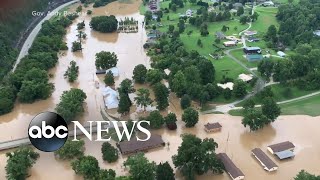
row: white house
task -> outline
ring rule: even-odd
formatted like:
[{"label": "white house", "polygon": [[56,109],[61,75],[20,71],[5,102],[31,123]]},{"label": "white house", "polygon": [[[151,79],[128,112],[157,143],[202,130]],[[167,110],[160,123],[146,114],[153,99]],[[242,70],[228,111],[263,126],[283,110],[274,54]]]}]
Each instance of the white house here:
[{"label": "white house", "polygon": [[109,68],[111,69],[106,70],[106,74],[110,71],[111,71],[114,77],[118,77],[119,75],[119,69],[116,67],[112,67],[114,68]]},{"label": "white house", "polygon": [[102,90],[102,94],[104,98],[105,107],[108,109],[111,109],[118,108],[119,102],[118,96],[119,96],[117,91],[116,91],[108,86],[108,87],[103,88]]}]

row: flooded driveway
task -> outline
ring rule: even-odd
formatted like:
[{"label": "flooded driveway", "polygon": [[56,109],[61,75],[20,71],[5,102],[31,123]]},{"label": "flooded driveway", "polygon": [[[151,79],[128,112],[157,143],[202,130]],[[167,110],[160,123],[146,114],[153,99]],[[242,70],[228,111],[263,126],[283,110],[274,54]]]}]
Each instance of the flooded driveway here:
[{"label": "flooded driveway", "polygon": [[[145,156],[157,163],[169,161],[172,166],[171,156],[175,154],[181,142],[180,134],[191,133],[201,138],[212,137],[220,145],[216,152],[226,152],[233,161],[243,172],[248,180],[266,179],[285,180],[293,178],[302,168],[312,173],[320,174],[319,164],[320,160],[320,145],[319,117],[299,116],[281,116],[276,122],[260,131],[251,133],[241,125],[241,117],[214,114],[208,115],[201,115],[199,123],[193,128],[187,129],[181,120],[181,111],[178,99],[171,95],[169,111],[177,113],[178,119],[178,131],[170,131],[166,129],[158,130],[154,132],[162,135],[164,141],[168,144],[163,148],[150,151]],[[8,140],[27,136],[27,127],[31,119],[41,111],[53,111],[55,106],[59,102],[59,98],[63,91],[68,90],[72,87],[83,89],[88,97],[86,101],[86,111],[80,120],[84,122],[90,120],[102,120],[100,111],[103,107],[103,102],[100,90],[95,88],[95,81],[99,81],[101,86],[103,85],[103,76],[95,76],[95,53],[102,51],[111,51],[116,53],[119,59],[118,66],[121,75],[116,81],[116,87],[124,78],[131,78],[133,68],[138,64],[143,64],[149,67],[149,60],[142,47],[146,39],[146,31],[140,27],[144,17],[137,12],[141,1],[134,1],[129,4],[114,2],[105,7],[94,9],[93,16],[115,14],[117,18],[132,17],[139,21],[139,32],[130,34],[117,33],[105,34],[92,31],[89,26],[91,17],[84,15],[78,18],[67,30],[66,41],[69,47],[77,38],[76,24],[84,20],[86,25],[85,32],[88,36],[84,43],[82,52],[73,53],[69,50],[60,54],[58,65],[49,72],[54,76],[51,80],[55,85],[56,89],[50,99],[30,104],[17,104],[13,112],[0,117],[0,141]],[[76,180],[82,178],[76,175],[67,161],[56,160],[52,153],[39,152],[40,158],[31,170],[30,180],[50,180],[61,179]],[[273,156],[267,153],[279,166],[278,172],[268,174],[251,155],[251,149],[258,147],[265,152],[268,145],[287,140],[293,142],[296,146],[296,157],[291,160],[280,162]],[[86,149],[85,154],[95,156],[99,161],[101,168],[110,168],[115,169],[118,175],[126,175],[127,172],[122,165],[127,156],[120,156],[118,162],[110,164],[102,161],[101,143],[86,141]],[[75,60],[79,68],[79,76],[77,82],[70,84],[64,79],[63,75],[71,60]],[[208,122],[219,122],[223,126],[221,132],[208,134],[204,131],[204,125]],[[5,152],[0,152],[0,179],[5,179],[5,168],[6,161]],[[206,180],[212,179],[225,180],[231,179],[226,174],[214,176],[210,173],[196,178]],[[176,179],[182,179],[178,173]]]}]

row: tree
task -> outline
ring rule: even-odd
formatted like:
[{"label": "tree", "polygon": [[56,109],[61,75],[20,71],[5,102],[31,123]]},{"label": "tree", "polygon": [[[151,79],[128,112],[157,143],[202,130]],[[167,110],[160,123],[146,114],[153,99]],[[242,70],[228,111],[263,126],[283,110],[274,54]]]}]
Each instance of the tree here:
[{"label": "tree", "polygon": [[185,94],[186,90],[187,82],[185,76],[182,71],[179,70],[174,76],[174,77],[170,86],[172,91],[175,92],[176,92],[177,96],[180,97],[184,94]]},{"label": "tree", "polygon": [[176,114],[175,114],[171,112],[164,118],[164,121],[166,124],[168,128],[169,129],[171,130],[175,130],[177,127],[176,123],[177,119]]},{"label": "tree", "polygon": [[87,97],[85,93],[80,89],[72,88],[72,89],[68,91],[64,91],[60,98],[60,102],[57,105],[55,109],[58,114],[62,116],[67,123],[69,123],[73,120],[80,114],[84,112],[83,104],[85,100]]},{"label": "tree", "polygon": [[153,86],[153,90],[155,95],[155,100],[157,103],[157,108],[158,110],[162,110],[166,109],[169,105],[168,96],[169,98],[169,92],[168,88],[163,84],[161,83],[157,83]]},{"label": "tree", "polygon": [[221,30],[222,32],[226,32],[228,30],[227,27],[228,26],[223,25],[222,29]]},{"label": "tree", "polygon": [[244,8],[242,6],[238,8],[237,12],[237,16],[240,16],[244,14]]},{"label": "tree", "polygon": [[250,99],[246,100],[243,106],[244,109],[251,109],[255,107],[255,103],[252,99],[251,97]]},{"label": "tree", "polygon": [[18,94],[19,101],[23,103],[32,103],[39,99],[46,99],[51,96],[54,87],[52,83],[49,83],[49,79],[46,71],[38,68],[33,68],[25,73],[20,90]]},{"label": "tree", "polygon": [[139,83],[143,84],[145,82],[146,78],[147,71],[146,67],[142,64],[140,64],[136,66],[135,67],[133,71],[133,78],[132,76],[133,80],[137,83]]},{"label": "tree", "polygon": [[129,156],[127,160],[124,162],[124,166],[129,167],[129,171],[131,176],[133,180],[154,180],[155,178],[156,164],[153,162],[149,162],[149,161],[146,157],[145,158],[143,153],[138,153],[138,154],[131,156]]},{"label": "tree", "polygon": [[132,81],[129,79],[124,79],[120,84],[120,88],[119,86],[118,91],[126,94],[133,93],[135,90],[133,86]]},{"label": "tree", "polygon": [[0,105],[0,115],[8,113],[13,109],[16,97],[16,89],[12,86],[4,86],[0,88],[0,100],[1,98]]},{"label": "tree", "polygon": [[264,125],[268,124],[269,122],[266,116],[261,113],[261,111],[258,111],[254,109],[247,109],[245,113],[244,118],[242,120],[242,125],[243,123],[244,127],[249,126],[250,130],[251,131],[255,131],[264,127]]},{"label": "tree", "polygon": [[116,162],[118,159],[118,150],[112,146],[109,142],[104,142],[102,145],[101,151],[103,155],[103,160],[109,162],[109,163]]},{"label": "tree", "polygon": [[77,79],[79,71],[79,66],[77,66],[75,61],[71,61],[70,64],[70,65],[64,75],[65,78],[69,78],[68,79],[69,82],[73,82]]},{"label": "tree", "polygon": [[242,98],[246,96],[247,94],[247,89],[246,91],[247,86],[246,82],[245,82],[241,80],[237,80],[234,84],[233,91],[234,96],[238,98]]},{"label": "tree", "polygon": [[198,39],[197,44],[199,47],[203,47],[203,45],[201,39]]},{"label": "tree", "polygon": [[76,12],[81,12],[82,11],[82,7],[83,6],[79,5],[76,10]]},{"label": "tree", "polygon": [[127,94],[120,92],[119,91],[119,96],[120,98],[117,112],[121,114],[125,114],[129,112],[130,112],[130,108],[132,104],[131,105],[131,101],[128,95],[129,94]]},{"label": "tree", "polygon": [[28,176],[29,169],[35,164],[37,159],[39,158],[39,154],[35,152],[34,151],[31,147],[21,147],[11,152],[6,153],[7,160],[7,164],[5,168],[6,172],[6,178],[10,180],[22,180],[27,178]]},{"label": "tree", "polygon": [[92,10],[87,10],[87,15],[91,15],[92,14]]},{"label": "tree", "polygon": [[159,82],[163,79],[163,72],[158,69],[151,69],[147,72],[146,76],[146,80],[149,84],[150,82],[150,85],[153,85]]},{"label": "tree", "polygon": [[93,30],[98,31],[105,33],[110,33],[116,31],[118,27],[118,22],[115,16],[111,15],[112,16],[100,16],[94,17],[91,19],[90,26]]},{"label": "tree", "polygon": [[256,12],[254,12],[254,14],[250,16],[250,17],[253,22],[257,21],[257,20],[259,16],[260,15]]},{"label": "tree", "polygon": [[248,16],[244,15],[243,14],[240,18],[240,20],[239,20],[241,24],[246,24],[249,20]]},{"label": "tree", "polygon": [[109,69],[116,66],[118,61],[117,55],[113,52],[112,53],[110,52],[102,51],[96,54],[96,59],[95,64],[97,69]]},{"label": "tree", "polygon": [[161,164],[157,165],[156,174],[156,180],[175,180],[175,175],[173,170],[168,162],[164,162],[166,163],[159,163]]},{"label": "tree", "polygon": [[84,154],[84,144],[85,144],[83,140],[77,141],[72,141],[68,139],[64,145],[63,147],[62,147],[58,150],[54,152],[54,155],[60,159],[66,160],[67,159],[72,159],[83,156]]},{"label": "tree", "polygon": [[262,113],[268,118],[270,122],[274,122],[277,117],[281,114],[281,110],[278,104],[271,98],[265,98],[262,103]]},{"label": "tree", "polygon": [[99,164],[97,159],[95,157],[91,156],[83,156],[78,159],[73,161],[71,164],[72,168],[75,172],[76,174],[81,175],[86,179],[96,179],[99,174],[100,170]]},{"label": "tree", "polygon": [[268,28],[267,33],[266,31],[265,39],[272,42],[272,43],[276,43],[277,41],[277,30],[275,26],[276,25],[270,25]]},{"label": "tree", "polygon": [[213,173],[222,173],[224,168],[220,160],[218,160],[215,151],[218,145],[212,138],[208,139],[209,138],[202,140],[198,138],[194,135],[188,134],[182,135],[182,142],[178,149],[178,154],[172,156],[172,160],[175,167],[179,169],[184,177],[188,180],[195,180],[195,174],[201,175],[209,171],[213,171]]},{"label": "tree", "polygon": [[162,116],[158,110],[156,110],[149,113],[151,114],[147,117],[147,121],[151,122],[150,123],[150,127],[153,129],[157,129],[161,128],[164,123],[164,120]]},{"label": "tree", "polygon": [[304,170],[301,170],[298,174],[294,179],[295,180],[320,180],[320,176],[317,176],[309,173]]},{"label": "tree", "polygon": [[180,33],[184,32],[185,28],[185,23],[183,19],[180,19],[178,24],[179,32]]},{"label": "tree", "polygon": [[173,33],[175,27],[173,26],[175,25],[169,25],[168,30],[169,33]]},{"label": "tree", "polygon": [[113,86],[115,82],[114,79],[113,73],[111,71],[107,71],[109,72],[105,75],[104,81],[107,86]]},{"label": "tree", "polygon": [[186,108],[188,109],[185,109],[182,115],[182,121],[183,121],[187,124],[184,126],[189,127],[194,127],[197,123],[199,119],[199,115],[197,111],[190,107]]},{"label": "tree", "polygon": [[106,170],[105,168],[104,170],[100,170],[99,173],[99,177],[96,179],[103,180],[115,180],[116,176],[116,172],[112,169]]},{"label": "tree", "polygon": [[198,61],[197,68],[200,72],[200,76],[202,84],[206,85],[206,84],[214,82],[215,78],[215,69],[213,65],[213,63],[206,59],[202,58]]},{"label": "tree", "polygon": [[78,23],[77,26],[77,30],[80,30],[84,28],[85,26],[85,24],[83,20],[82,22]]},{"label": "tree", "polygon": [[72,43],[72,52],[81,51],[82,50],[82,46],[81,42],[75,41]]},{"label": "tree", "polygon": [[134,101],[135,99],[137,105],[143,107],[143,108],[145,112],[145,108],[149,105],[151,105],[153,101],[150,98],[150,94],[149,90],[144,88],[142,88],[138,89],[138,91],[137,97],[134,98]]},{"label": "tree", "polygon": [[205,36],[209,35],[208,27],[206,23],[203,23],[200,28],[200,32],[201,36]]},{"label": "tree", "polygon": [[232,95],[232,91],[228,88],[227,88],[223,90],[223,97],[227,100],[231,99]]},{"label": "tree", "polygon": [[186,95],[183,95],[180,101],[180,105],[182,109],[185,109],[191,106],[191,97],[190,99],[189,95],[185,94]]}]

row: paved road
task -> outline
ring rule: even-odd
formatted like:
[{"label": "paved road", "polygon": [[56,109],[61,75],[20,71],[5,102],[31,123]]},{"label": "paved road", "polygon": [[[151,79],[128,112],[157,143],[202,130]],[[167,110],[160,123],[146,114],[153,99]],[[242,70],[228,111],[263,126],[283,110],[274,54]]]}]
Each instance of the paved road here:
[{"label": "paved road", "polygon": [[[42,19],[32,31],[29,35],[25,42],[24,43],[22,47],[18,57],[13,67],[12,71],[16,71],[15,70],[17,66],[20,62],[23,57],[28,54],[28,50],[29,50],[33,42],[40,30],[43,22],[50,19],[52,16],[47,15],[44,19]],[[79,1],[80,0],[74,0],[70,2],[69,2],[58,7],[54,10],[51,12],[54,14],[65,7],[70,5]]]}]

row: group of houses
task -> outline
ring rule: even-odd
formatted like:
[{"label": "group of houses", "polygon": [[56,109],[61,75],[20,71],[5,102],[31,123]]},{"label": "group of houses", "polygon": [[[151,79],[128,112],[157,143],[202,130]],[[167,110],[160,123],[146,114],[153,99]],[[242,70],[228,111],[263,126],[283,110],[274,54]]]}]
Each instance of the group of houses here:
[{"label": "group of houses", "polygon": [[[287,141],[271,145],[267,147],[268,151],[272,154],[278,157],[279,160],[284,160],[289,158],[293,158],[295,156],[293,152],[293,151],[295,147],[292,142],[288,141]],[[221,160],[225,168],[225,170],[233,180],[240,180],[245,178],[245,176],[243,172],[236,166],[228,156],[226,153],[220,153],[216,156]],[[255,148],[253,149],[252,149],[251,153],[256,160],[262,165],[263,169],[269,172],[276,171],[279,167],[270,157],[259,148]]]}]

